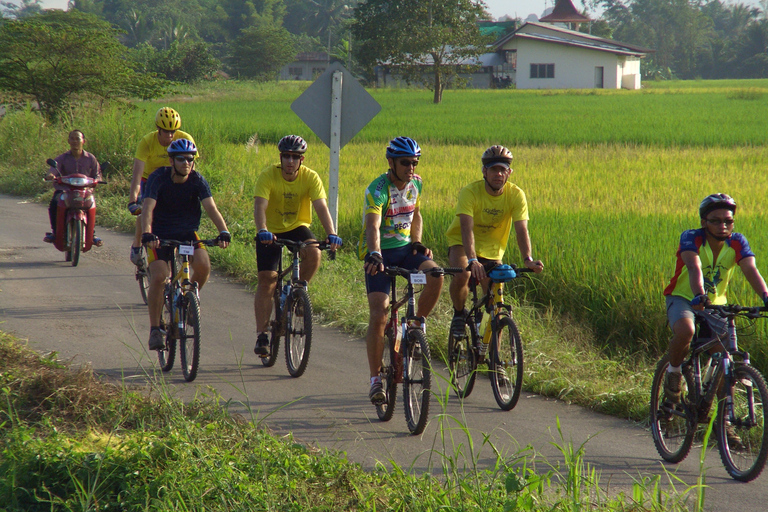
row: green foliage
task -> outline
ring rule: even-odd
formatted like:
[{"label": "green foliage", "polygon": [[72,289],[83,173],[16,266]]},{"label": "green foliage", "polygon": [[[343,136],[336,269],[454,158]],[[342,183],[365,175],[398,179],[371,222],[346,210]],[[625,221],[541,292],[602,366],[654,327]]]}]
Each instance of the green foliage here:
[{"label": "green foliage", "polygon": [[183,42],[174,41],[168,50],[157,50],[147,43],[140,44],[132,53],[133,57],[143,72],[161,75],[169,80],[188,83],[193,83],[203,79],[212,77],[220,67],[220,63],[212,54],[208,45],[204,42],[188,40]]},{"label": "green foliage", "polygon": [[9,90],[30,97],[34,100],[48,119],[56,119],[64,107],[77,96],[90,94],[105,98],[136,96],[147,98],[158,96],[164,83],[151,77],[134,72],[125,57],[125,49],[117,40],[117,31],[111,28],[108,23],[86,13],[51,11],[41,15],[8,22],[0,26],[0,90]]},{"label": "green foliage", "polygon": [[231,46],[231,57],[229,61],[229,65],[232,71],[242,77],[263,80],[274,79],[282,66],[290,62],[295,56],[292,36],[282,27],[268,19],[263,19],[253,25],[242,30],[239,36]]},{"label": "green foliage", "polygon": [[352,28],[355,40],[359,43],[358,59],[370,74],[375,66],[384,63],[408,83],[419,83],[434,92],[433,103],[441,103],[444,89],[452,82],[457,86],[461,84],[460,73],[471,73],[479,66],[471,64],[478,56],[486,52],[486,44],[490,43],[492,38],[481,35],[477,22],[484,13],[483,4],[465,0],[452,1],[436,0],[407,0],[396,2],[385,0],[368,0],[359,5],[355,12],[356,20]]}]

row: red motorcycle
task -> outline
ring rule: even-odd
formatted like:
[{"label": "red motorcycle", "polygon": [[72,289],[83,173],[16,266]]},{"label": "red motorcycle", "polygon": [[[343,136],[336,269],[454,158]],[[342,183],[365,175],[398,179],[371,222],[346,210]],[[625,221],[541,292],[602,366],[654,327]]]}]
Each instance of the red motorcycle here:
[{"label": "red motorcycle", "polygon": [[[65,187],[58,199],[55,235],[54,245],[57,250],[65,252],[65,261],[71,262],[72,266],[77,266],[81,252],[86,252],[90,250],[93,243],[96,209],[94,189],[97,185],[107,183],[103,181],[98,181],[82,174],[74,174],[67,176],[53,176],[52,181]],[[55,160],[48,159],[47,164],[54,168],[58,168]],[[106,167],[106,163],[102,166],[102,170]]]}]

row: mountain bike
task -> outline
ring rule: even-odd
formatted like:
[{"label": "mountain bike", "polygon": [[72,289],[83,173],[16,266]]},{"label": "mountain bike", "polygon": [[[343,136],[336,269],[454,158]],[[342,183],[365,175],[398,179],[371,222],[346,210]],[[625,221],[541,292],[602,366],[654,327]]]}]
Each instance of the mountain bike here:
[{"label": "mountain bike", "polygon": [[455,337],[452,328],[449,334],[448,345],[449,366],[452,384],[457,395],[463,399],[470,395],[474,387],[479,365],[484,363],[488,365],[492,389],[496,402],[502,410],[508,411],[514,408],[518,401],[522,387],[523,371],[523,350],[519,330],[512,316],[511,306],[504,303],[503,290],[504,284],[516,278],[520,272],[533,272],[527,268],[518,268],[507,265],[498,265],[488,272],[490,280],[488,293],[478,300],[477,279],[470,278],[470,287],[473,305],[464,316],[464,334]]},{"label": "mountain bike", "polygon": [[[435,267],[424,271],[407,269],[399,267],[386,267],[384,271],[391,279],[390,304],[390,318],[385,328],[383,357],[380,372],[381,380],[386,399],[381,403],[375,405],[378,418],[382,421],[388,421],[392,418],[396,401],[397,384],[402,383],[405,418],[409,432],[413,435],[421,434],[426,426],[428,419],[431,383],[431,352],[425,335],[426,318],[415,316],[415,293],[414,284],[425,285],[428,273],[434,276],[463,272],[463,269]],[[396,279],[399,275],[407,280],[407,287],[402,297],[397,299]],[[398,310],[407,303],[405,316],[398,320]],[[419,320],[421,327],[414,326],[408,321]]]},{"label": "mountain bike", "polygon": [[[286,248],[290,252],[291,264],[283,268],[282,258],[279,259],[278,270],[278,277],[273,297],[273,305],[269,323],[270,344],[268,355],[261,357],[262,364],[268,368],[276,363],[281,336],[285,338],[285,358],[288,371],[292,377],[300,377],[305,371],[309,360],[312,338],[312,307],[307,288],[307,282],[300,279],[300,252],[305,246],[316,245],[321,250],[329,250],[330,245],[322,241],[312,241],[300,242],[278,238],[273,243],[277,246]],[[335,251],[331,251],[328,259],[335,260]]]},{"label": "mountain bike", "polygon": [[652,436],[657,450],[664,460],[675,463],[682,461],[690,450],[699,426],[709,423],[711,405],[717,400],[717,411],[714,424],[721,459],[729,475],[734,479],[747,482],[757,478],[763,469],[768,455],[768,445],[766,441],[765,402],[768,398],[768,390],[764,378],[750,363],[749,354],[738,349],[735,319],[739,317],[753,320],[768,317],[766,307],[744,307],[737,305],[714,306],[710,305],[705,308],[712,311],[728,328],[712,329],[703,312],[696,311],[696,335],[691,343],[690,354],[682,366],[681,398],[679,404],[665,400],[664,381],[669,363],[668,355],[659,360],[654,376],[651,391],[650,411]]},{"label": "mountain bike", "polygon": [[195,379],[199,368],[201,335],[200,330],[200,307],[197,282],[190,282],[190,256],[194,256],[194,245],[217,246],[219,241],[215,238],[210,240],[182,241],[163,239],[159,241],[161,247],[174,247],[174,256],[170,263],[172,276],[165,286],[161,326],[166,332],[165,348],[157,351],[159,364],[163,372],[168,372],[173,367],[177,340],[180,348],[180,361],[185,381],[190,382]]}]

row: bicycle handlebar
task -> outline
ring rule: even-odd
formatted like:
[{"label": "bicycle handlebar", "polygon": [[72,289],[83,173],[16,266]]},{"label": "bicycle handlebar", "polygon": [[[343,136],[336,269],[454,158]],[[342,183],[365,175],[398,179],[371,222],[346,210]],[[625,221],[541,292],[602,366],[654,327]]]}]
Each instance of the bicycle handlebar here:
[{"label": "bicycle handlebar", "polygon": [[726,318],[731,317],[742,316],[750,318],[763,318],[768,317],[768,315],[764,315],[760,314],[768,312],[768,307],[764,306],[757,306],[749,307],[736,304],[716,305],[710,305],[704,305],[704,309],[712,310],[716,312],[720,315]]},{"label": "bicycle handlebar", "polygon": [[464,272],[463,268],[448,267],[444,268],[440,267],[435,267],[423,270],[415,270],[394,266],[390,266],[385,268],[384,272],[390,276],[399,276],[407,278],[412,274],[416,274],[419,273],[435,275],[455,274]]},{"label": "bicycle handlebar", "polygon": [[182,241],[170,239],[159,239],[160,245],[162,247],[177,247],[181,245],[191,245],[202,244],[210,247],[214,246],[218,246],[218,241],[217,237],[212,239],[205,239],[190,241]]},{"label": "bicycle handlebar", "polygon": [[330,260],[335,260],[336,254],[336,250],[330,251],[330,245],[324,241],[313,240],[307,241],[296,241],[287,239],[275,238],[272,243],[279,247],[286,247],[293,253],[297,252],[306,246],[312,245],[316,245],[319,250],[328,250]]}]

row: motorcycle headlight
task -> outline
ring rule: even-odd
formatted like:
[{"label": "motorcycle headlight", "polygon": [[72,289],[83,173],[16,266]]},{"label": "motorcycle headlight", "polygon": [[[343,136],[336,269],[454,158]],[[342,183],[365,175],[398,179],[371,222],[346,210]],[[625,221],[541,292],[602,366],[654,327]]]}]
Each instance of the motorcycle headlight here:
[{"label": "motorcycle headlight", "polygon": [[86,178],[81,178],[77,177],[79,178],[67,178],[66,182],[71,185],[80,187],[88,185],[88,179]]}]

